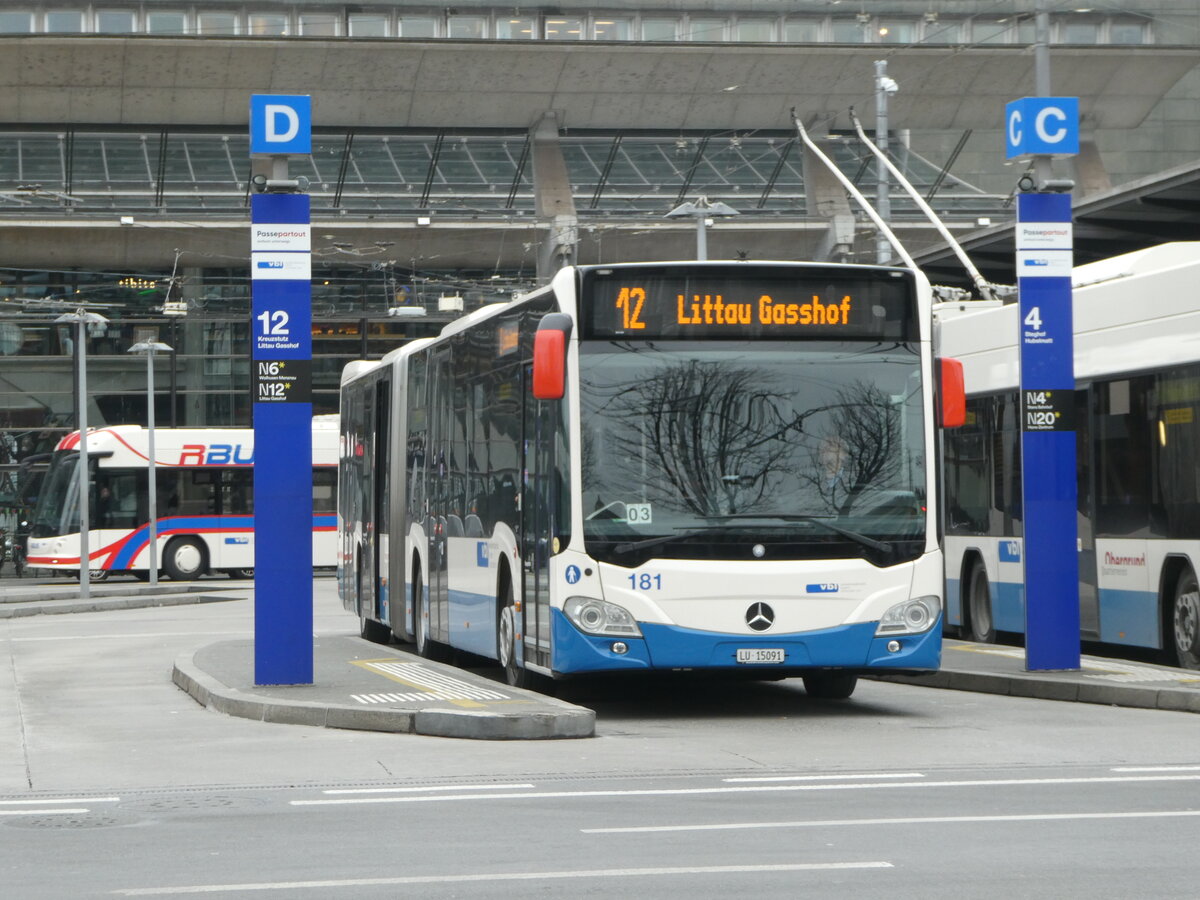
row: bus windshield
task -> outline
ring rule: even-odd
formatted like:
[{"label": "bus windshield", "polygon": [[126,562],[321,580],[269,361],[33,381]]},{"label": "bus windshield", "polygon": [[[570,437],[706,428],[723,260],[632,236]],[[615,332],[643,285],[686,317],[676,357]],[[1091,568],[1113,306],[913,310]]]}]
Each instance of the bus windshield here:
[{"label": "bus windshield", "polygon": [[664,342],[584,341],[580,356],[584,536],[590,556],[624,566],[636,566],[650,558],[747,558],[752,555],[780,559],[862,557],[882,566],[914,558],[923,551],[926,520],[924,430],[918,345],[900,342]]},{"label": "bus windshield", "polygon": [[77,479],[76,470],[79,458],[77,452],[55,454],[48,472],[30,523],[30,535],[35,538],[55,536],[78,531],[77,490]]}]

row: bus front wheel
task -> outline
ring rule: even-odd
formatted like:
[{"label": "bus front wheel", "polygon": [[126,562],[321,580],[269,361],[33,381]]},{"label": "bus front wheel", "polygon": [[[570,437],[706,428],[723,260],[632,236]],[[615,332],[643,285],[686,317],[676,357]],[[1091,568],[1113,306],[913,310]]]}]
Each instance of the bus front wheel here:
[{"label": "bus front wheel", "polygon": [[1173,598],[1171,617],[1173,641],[1176,658],[1180,667],[1191,669],[1200,669],[1200,585],[1193,570],[1189,566],[1181,574],[1176,583]]},{"label": "bus front wheel", "polygon": [[498,608],[497,637],[497,658],[504,671],[506,682],[513,687],[530,688],[532,680],[530,674],[517,660],[517,645],[519,630],[516,605],[511,586],[507,584],[503,587]]},{"label": "bus front wheel", "polygon": [[972,640],[981,643],[995,643],[996,633],[989,586],[986,571],[982,563],[977,560],[972,565],[967,580],[967,601],[969,612],[969,635]]},{"label": "bus front wheel", "polygon": [[806,693],[813,698],[822,699],[847,699],[852,695],[856,687],[858,679],[856,675],[841,673],[822,673],[804,676],[803,681]]},{"label": "bus front wheel", "polygon": [[189,581],[198,579],[206,570],[207,564],[205,547],[195,538],[188,537],[174,539],[165,549],[163,563],[163,570],[174,581]]}]

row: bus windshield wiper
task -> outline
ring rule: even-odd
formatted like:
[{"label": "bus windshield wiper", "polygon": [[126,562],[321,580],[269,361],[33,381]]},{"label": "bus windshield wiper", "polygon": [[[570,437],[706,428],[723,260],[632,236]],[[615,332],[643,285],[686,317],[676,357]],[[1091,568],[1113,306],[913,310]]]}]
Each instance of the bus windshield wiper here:
[{"label": "bus windshield wiper", "polygon": [[746,519],[776,519],[789,522],[803,522],[817,525],[868,548],[883,553],[891,553],[894,547],[891,543],[877,540],[866,535],[844,528],[829,521],[831,516],[766,512],[762,513],[739,513],[709,516],[708,518],[717,520]]},{"label": "bus windshield wiper", "polygon": [[716,526],[689,531],[622,543],[614,545],[613,551],[619,554],[624,554],[637,550],[657,546],[678,540],[684,540],[710,533],[720,526]]}]

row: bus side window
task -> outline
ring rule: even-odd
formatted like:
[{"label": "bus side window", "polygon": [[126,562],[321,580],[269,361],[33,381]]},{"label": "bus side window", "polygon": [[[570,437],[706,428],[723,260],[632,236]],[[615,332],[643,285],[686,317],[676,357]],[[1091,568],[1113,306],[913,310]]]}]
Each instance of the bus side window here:
[{"label": "bus side window", "polygon": [[336,511],[336,486],[337,470],[331,467],[314,468],[313,477],[313,513],[332,513]]}]

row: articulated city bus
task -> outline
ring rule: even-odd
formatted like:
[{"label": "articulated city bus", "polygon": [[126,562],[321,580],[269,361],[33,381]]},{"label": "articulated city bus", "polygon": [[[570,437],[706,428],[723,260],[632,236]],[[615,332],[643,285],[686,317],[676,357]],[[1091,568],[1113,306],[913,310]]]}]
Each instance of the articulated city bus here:
[{"label": "articulated city bus", "polygon": [[[157,558],[164,574],[175,580],[192,580],[209,571],[228,573],[232,577],[252,577],[254,564],[253,430],[242,428],[155,428],[155,445]],[[92,580],[102,580],[111,574],[127,572],[142,578],[149,577],[148,431],[140,426],[110,426],[88,431],[90,574]],[[31,523],[27,565],[33,569],[80,571],[80,551],[78,486],[79,432],[72,433],[57,444]],[[318,416],[313,421],[313,565],[319,567],[335,566],[337,416]]]},{"label": "articulated city bus", "polygon": [[561,270],[547,287],[506,304],[485,307],[374,362],[351,363],[342,384],[338,560],[341,597],[370,640],[411,639],[426,657],[454,648],[498,660],[512,684],[591,673],[648,670],[719,670],[763,677],[801,676],[814,696],[847,697],[861,673],[929,671],[939,666],[943,573],[935,499],[935,366],[930,343],[930,290],[924,275],[907,268],[789,263],[685,262],[577,267]]},{"label": "articulated city bus", "polygon": [[[1082,639],[1160,650],[1173,664],[1200,669],[1200,377],[1200,308],[1195,299],[1200,278],[1200,243],[1166,244],[1074,269],[1074,424],[1077,436],[1078,564]],[[1025,632],[1017,305],[983,308],[968,303],[938,309],[939,351],[961,359],[969,392],[966,426],[945,437],[947,624],[978,641],[994,641],[997,632]]]}]

